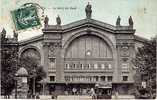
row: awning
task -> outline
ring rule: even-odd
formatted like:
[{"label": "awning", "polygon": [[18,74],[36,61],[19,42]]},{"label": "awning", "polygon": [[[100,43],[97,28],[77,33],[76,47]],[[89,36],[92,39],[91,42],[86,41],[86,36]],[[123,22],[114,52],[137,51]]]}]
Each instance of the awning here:
[{"label": "awning", "polygon": [[113,88],[108,86],[103,86],[101,87],[97,87],[100,88],[106,89]]},{"label": "awning", "polygon": [[95,86],[99,88],[105,88],[103,89],[112,88],[112,83],[96,83]]}]

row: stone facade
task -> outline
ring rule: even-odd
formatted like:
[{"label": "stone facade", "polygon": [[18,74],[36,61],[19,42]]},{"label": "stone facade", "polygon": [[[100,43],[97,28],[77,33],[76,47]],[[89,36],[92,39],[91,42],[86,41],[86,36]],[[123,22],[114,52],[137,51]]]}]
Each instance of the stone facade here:
[{"label": "stone facade", "polygon": [[[133,87],[134,80],[133,77],[134,73],[135,73],[133,64],[131,63],[131,59],[135,57],[137,47],[143,44],[147,40],[143,39],[142,40],[137,36],[135,34],[135,29],[131,26],[115,26],[95,20],[90,18],[90,19],[86,18],[86,19],[81,20],[65,25],[47,25],[43,30],[42,28],[43,34],[32,38],[28,40],[20,41],[19,46],[19,56],[25,55],[26,51],[33,53],[31,55],[39,58],[40,63],[44,68],[47,73],[47,82],[49,89],[47,90],[51,92],[50,88],[51,88],[61,94],[62,89],[66,90],[67,84],[73,84],[77,85],[81,84],[92,85],[88,87],[93,87],[97,84],[102,83],[100,84],[112,83],[112,91],[119,91],[119,93],[123,94],[127,93],[128,95]],[[127,87],[128,92],[125,92]]]}]

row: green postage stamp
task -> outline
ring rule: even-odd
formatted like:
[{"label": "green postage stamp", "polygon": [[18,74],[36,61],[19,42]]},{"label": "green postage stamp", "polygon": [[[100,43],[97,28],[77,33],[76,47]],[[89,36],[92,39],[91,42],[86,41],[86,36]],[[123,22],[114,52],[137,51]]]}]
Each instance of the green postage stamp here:
[{"label": "green postage stamp", "polygon": [[41,25],[41,23],[37,13],[37,10],[35,6],[26,6],[28,7],[23,7],[15,10],[11,12],[11,13],[13,20],[13,21],[15,25],[16,30],[19,31],[17,30],[22,30],[34,27]]}]

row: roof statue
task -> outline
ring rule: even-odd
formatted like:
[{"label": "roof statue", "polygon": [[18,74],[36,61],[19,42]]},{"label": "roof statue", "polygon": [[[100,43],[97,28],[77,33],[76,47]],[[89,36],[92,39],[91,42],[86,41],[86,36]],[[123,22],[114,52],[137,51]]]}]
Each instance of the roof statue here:
[{"label": "roof statue", "polygon": [[89,1],[87,6],[86,4],[85,13],[86,11],[86,18],[91,18],[92,10],[91,8],[93,7],[89,4]]},{"label": "roof statue", "polygon": [[19,33],[15,32],[15,30],[13,30],[13,35],[16,41],[17,39],[18,41],[18,34]]},{"label": "roof statue", "polygon": [[133,28],[133,20],[131,16],[129,18],[129,26],[132,26]]},{"label": "roof statue", "polygon": [[61,25],[61,20],[59,16],[59,14],[56,19],[56,21],[57,25]]},{"label": "roof statue", "polygon": [[48,26],[49,18],[47,16],[47,14],[44,20],[44,26],[47,27]]},{"label": "roof statue", "polygon": [[3,27],[3,29],[1,33],[1,38],[5,38],[6,36],[6,31]]},{"label": "roof statue", "polygon": [[120,23],[121,19],[119,15],[116,22],[116,26],[120,26]]}]

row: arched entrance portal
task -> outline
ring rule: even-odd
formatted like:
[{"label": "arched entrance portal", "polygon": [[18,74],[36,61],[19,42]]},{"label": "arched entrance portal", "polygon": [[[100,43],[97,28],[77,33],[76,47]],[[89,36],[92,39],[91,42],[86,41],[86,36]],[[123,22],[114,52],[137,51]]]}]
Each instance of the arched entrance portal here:
[{"label": "arched entrance portal", "polygon": [[[110,42],[106,40],[104,36],[99,34],[99,35],[94,34],[90,33],[91,34],[83,34],[79,36],[74,36],[73,40],[71,40],[65,50],[64,57],[64,70],[65,70],[64,74],[65,82],[68,84],[66,88],[67,91],[72,91],[76,88],[77,92],[78,90],[80,94],[89,94],[87,93],[91,90],[89,89],[95,88],[95,84],[98,83],[108,83],[112,82],[113,77],[114,61],[114,51],[112,46],[114,45],[108,43],[110,43]],[[105,93],[107,92],[102,92]]]},{"label": "arched entrance portal", "polygon": [[[30,97],[32,96],[30,95],[35,95],[36,92],[40,92],[41,91],[41,87],[39,83],[38,84],[39,78],[38,79],[39,73],[38,75],[39,71],[39,70],[43,70],[39,67],[41,67],[40,65],[41,61],[41,57],[40,53],[36,47],[32,46],[27,46],[22,49],[21,50],[19,57],[20,55],[20,62],[22,67],[26,68],[29,74],[28,81],[29,88],[28,92]],[[45,73],[41,71],[40,71],[41,74]]]}]

